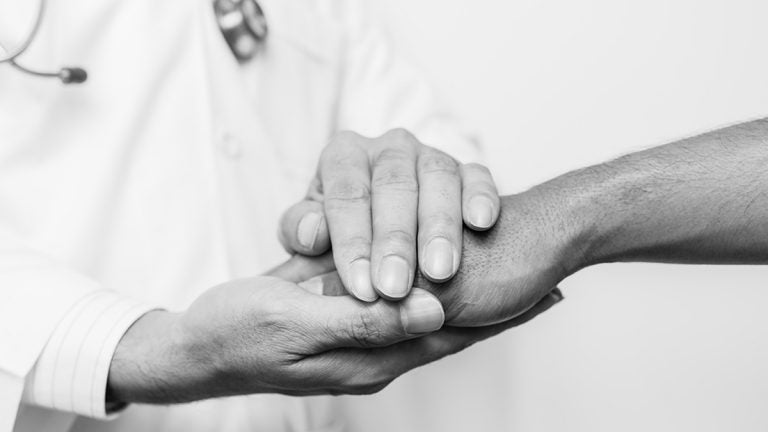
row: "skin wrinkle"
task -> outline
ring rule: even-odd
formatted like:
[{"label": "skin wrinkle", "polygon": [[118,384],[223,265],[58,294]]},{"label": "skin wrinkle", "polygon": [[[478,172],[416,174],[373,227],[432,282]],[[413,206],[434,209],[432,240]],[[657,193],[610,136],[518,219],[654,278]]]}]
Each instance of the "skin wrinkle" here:
[{"label": "skin wrinkle", "polygon": [[[409,231],[401,228],[388,227],[384,227],[387,236],[387,240],[392,244],[400,244],[405,250],[411,245],[415,243],[415,240]],[[374,234],[374,236],[381,236],[381,234]]]},{"label": "skin wrinkle", "polygon": [[385,338],[380,325],[381,320],[378,320],[366,311],[359,313],[359,315],[348,323],[348,336],[358,345],[364,348],[380,345]]},{"label": "skin wrinkle", "polygon": [[444,153],[433,151],[429,151],[425,150],[418,155],[417,163],[420,175],[440,175],[453,176],[458,175],[459,168],[457,162]]},{"label": "skin wrinkle", "polygon": [[[753,206],[755,206],[760,200],[767,201],[766,198],[768,195],[765,191],[759,190],[752,190],[752,197],[744,207],[742,214],[743,216],[748,217]],[[757,217],[752,219],[757,220]]]},{"label": "skin wrinkle", "polygon": [[[382,189],[386,189],[390,194],[394,192],[411,194],[415,197],[418,193],[418,184],[415,170],[402,168],[407,158],[403,158],[399,160],[385,160],[380,156],[377,162],[379,165],[374,169],[371,181],[372,189],[381,193]],[[395,165],[393,166],[385,166],[382,164]]]},{"label": "skin wrinkle", "polygon": [[370,201],[371,190],[367,184],[361,182],[349,180],[337,180],[333,185],[333,193],[327,194],[324,198],[326,211],[332,211],[337,209],[343,211],[346,205],[355,204],[360,204],[369,205]]}]

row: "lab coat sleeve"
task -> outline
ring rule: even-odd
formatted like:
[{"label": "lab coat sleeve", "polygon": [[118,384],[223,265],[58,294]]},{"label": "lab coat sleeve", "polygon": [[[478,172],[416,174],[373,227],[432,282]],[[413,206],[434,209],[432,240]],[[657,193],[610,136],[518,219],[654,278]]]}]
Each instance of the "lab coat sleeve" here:
[{"label": "lab coat sleeve", "polygon": [[113,351],[124,331],[141,315],[152,308],[145,304],[106,290],[93,280],[68,268],[27,246],[10,233],[0,230],[0,290],[2,297],[0,304],[0,432],[11,432],[23,396],[27,403],[94,417],[106,417],[105,397],[106,381]]},{"label": "lab coat sleeve", "polygon": [[342,130],[353,130],[368,136],[377,136],[393,128],[404,128],[411,131],[424,143],[440,149],[464,163],[481,161],[481,149],[475,135],[465,127],[458,120],[438,97],[424,74],[406,60],[395,55],[384,33],[373,24],[363,3],[354,0],[344,2],[343,10],[339,15],[345,19],[344,55],[338,120],[338,128]]}]

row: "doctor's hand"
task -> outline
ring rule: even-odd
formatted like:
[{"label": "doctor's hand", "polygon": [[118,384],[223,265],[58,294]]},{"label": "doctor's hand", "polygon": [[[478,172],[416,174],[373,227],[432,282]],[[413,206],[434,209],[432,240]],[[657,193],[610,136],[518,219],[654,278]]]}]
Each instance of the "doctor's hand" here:
[{"label": "doctor's hand", "polygon": [[407,296],[413,284],[417,262],[423,275],[431,281],[442,282],[451,279],[458,271],[462,249],[462,229],[465,224],[471,232],[489,230],[496,222],[500,208],[496,187],[487,168],[474,164],[462,165],[443,152],[422,144],[411,134],[402,130],[394,130],[373,140],[350,132],[338,134],[323,151],[314,180],[305,199],[292,207],[284,214],[280,229],[281,241],[289,251],[311,256],[326,252],[332,245],[335,263],[341,278],[351,294],[363,301],[372,302],[380,296],[396,301]]},{"label": "doctor's hand", "polygon": [[[329,297],[312,293],[311,283],[303,287],[273,275],[228,282],[206,291],[183,313],[150,312],[137,321],[125,334],[115,352],[109,372],[109,400],[116,402],[171,403],[250,393],[277,393],[295,395],[371,393],[391,381],[390,370],[406,370],[422,358],[397,358],[394,354],[379,360],[366,349],[384,346],[411,339],[440,329],[444,316],[440,303],[434,296],[422,290],[416,290],[402,303],[381,302],[371,304],[360,302],[350,297]],[[301,257],[293,259],[271,273],[296,279],[312,276],[329,268],[324,262],[305,264],[311,259]]]}]

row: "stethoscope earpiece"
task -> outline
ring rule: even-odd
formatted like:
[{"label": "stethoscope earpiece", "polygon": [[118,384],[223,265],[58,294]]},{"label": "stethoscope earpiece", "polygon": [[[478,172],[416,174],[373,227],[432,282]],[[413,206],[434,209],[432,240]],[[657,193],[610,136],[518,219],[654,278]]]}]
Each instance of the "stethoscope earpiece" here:
[{"label": "stethoscope earpiece", "polygon": [[14,59],[9,62],[13,67],[24,73],[31,75],[42,77],[56,77],[64,84],[77,84],[84,83],[88,77],[87,71],[82,68],[78,67],[66,67],[61,69],[57,72],[44,72],[30,69],[21,65]]},{"label": "stethoscope earpiece", "polygon": [[62,82],[66,84],[78,84],[82,83],[86,81],[88,77],[86,70],[78,67],[67,67],[60,70],[59,77]]}]

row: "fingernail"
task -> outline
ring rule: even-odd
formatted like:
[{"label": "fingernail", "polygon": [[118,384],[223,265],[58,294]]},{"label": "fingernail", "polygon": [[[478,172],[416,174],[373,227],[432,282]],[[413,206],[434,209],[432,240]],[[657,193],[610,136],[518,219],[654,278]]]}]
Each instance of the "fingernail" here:
[{"label": "fingernail", "polygon": [[300,245],[305,248],[309,249],[313,248],[319,232],[323,216],[314,212],[310,212],[303,216],[298,225],[297,230],[297,238]]},{"label": "fingernail", "polygon": [[454,248],[451,242],[447,239],[443,237],[434,237],[427,245],[425,249],[425,255],[424,270],[428,277],[433,280],[439,282],[449,279],[456,272],[455,265]]},{"label": "fingernail", "polygon": [[379,269],[378,284],[377,289],[383,296],[393,299],[400,299],[406,296],[410,288],[410,278],[411,270],[406,260],[396,255],[391,255],[384,258]]},{"label": "fingernail", "polygon": [[549,293],[549,295],[553,300],[554,304],[558,303],[564,299],[564,296],[559,288],[555,288],[554,290]]},{"label": "fingernail", "polygon": [[469,219],[472,224],[473,225],[478,228],[490,228],[493,221],[494,205],[490,199],[484,196],[477,196],[470,201],[469,206]]},{"label": "fingernail", "polygon": [[433,296],[421,290],[414,290],[414,292],[402,302],[401,311],[401,320],[407,334],[414,335],[433,332],[440,329],[444,323],[445,315],[441,304],[439,300]]},{"label": "fingernail", "polygon": [[298,285],[308,292],[319,295],[323,295],[324,282],[321,276],[315,277],[300,283]]},{"label": "fingernail", "polygon": [[370,267],[370,261],[366,259],[359,259],[350,264],[350,285],[348,288],[352,295],[363,301],[372,302],[376,300],[378,296],[373,287],[371,282]]}]

